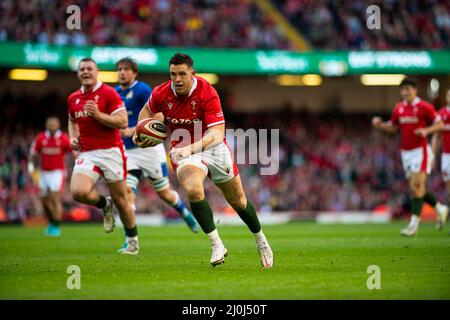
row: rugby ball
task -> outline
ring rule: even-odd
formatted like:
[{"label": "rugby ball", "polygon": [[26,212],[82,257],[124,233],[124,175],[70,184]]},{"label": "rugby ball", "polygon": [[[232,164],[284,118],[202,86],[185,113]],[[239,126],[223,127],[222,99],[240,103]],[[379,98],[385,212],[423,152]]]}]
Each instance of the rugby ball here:
[{"label": "rugby ball", "polygon": [[168,135],[168,130],[164,123],[160,121],[153,118],[147,118],[139,121],[136,127],[136,133],[140,141],[151,140],[158,144],[164,142]]}]

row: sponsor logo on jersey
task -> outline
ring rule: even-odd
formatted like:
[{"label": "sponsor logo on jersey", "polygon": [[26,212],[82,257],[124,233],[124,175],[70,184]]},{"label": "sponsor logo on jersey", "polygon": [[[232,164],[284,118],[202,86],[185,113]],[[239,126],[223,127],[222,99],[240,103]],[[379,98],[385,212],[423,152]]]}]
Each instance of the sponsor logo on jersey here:
[{"label": "sponsor logo on jersey", "polygon": [[179,119],[168,117],[166,117],[166,121],[173,124],[191,124],[199,122],[201,122],[202,121],[198,118],[192,119]]},{"label": "sponsor logo on jersey", "polygon": [[57,155],[61,154],[61,149],[58,147],[44,147],[46,148],[42,148],[42,154],[49,155]]},{"label": "sponsor logo on jersey", "polygon": [[90,113],[87,111],[77,111],[74,114],[76,119],[77,118],[81,118],[90,117]]},{"label": "sponsor logo on jersey", "polygon": [[417,116],[401,116],[403,117],[399,117],[399,122],[402,124],[409,124],[418,123],[418,121],[419,121]]}]

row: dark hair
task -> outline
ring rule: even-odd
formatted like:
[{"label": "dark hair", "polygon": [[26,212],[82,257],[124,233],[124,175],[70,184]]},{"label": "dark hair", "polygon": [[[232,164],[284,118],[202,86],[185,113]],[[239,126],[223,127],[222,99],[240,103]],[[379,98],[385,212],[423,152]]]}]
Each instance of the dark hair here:
[{"label": "dark hair", "polygon": [[176,53],[170,60],[169,62],[169,66],[173,64],[173,65],[177,65],[186,64],[188,67],[193,68],[194,64],[193,60],[189,55],[180,53]]},{"label": "dark hair", "polygon": [[121,64],[123,64],[127,66],[133,70],[133,72],[137,73],[138,71],[138,66],[137,62],[133,59],[129,57],[126,57],[119,60],[115,63],[116,69],[118,69]]},{"label": "dark hair", "polygon": [[79,61],[78,67],[82,62],[92,62],[96,65],[97,65],[94,59],[93,59],[89,57],[86,57],[82,59]]},{"label": "dark hair", "polygon": [[417,81],[415,79],[411,78],[404,78],[401,82],[399,86],[400,86],[400,87],[409,85],[415,88],[417,88]]}]

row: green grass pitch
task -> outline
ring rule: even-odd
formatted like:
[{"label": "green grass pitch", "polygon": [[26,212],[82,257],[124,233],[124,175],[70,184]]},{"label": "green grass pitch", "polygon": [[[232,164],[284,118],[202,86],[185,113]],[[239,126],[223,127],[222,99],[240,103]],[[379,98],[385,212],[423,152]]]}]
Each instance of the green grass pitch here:
[{"label": "green grass pitch", "polygon": [[[219,231],[229,252],[225,264],[212,268],[209,263],[210,253],[209,242],[204,234],[193,235],[184,225],[170,225],[162,227],[139,227],[141,248],[138,256],[126,256],[116,253],[123,240],[123,232],[119,227],[113,234],[105,234],[100,224],[63,226],[61,238],[44,238],[43,228],[10,226],[0,228],[0,299],[7,299],[236,299],[450,299],[450,237],[447,230],[436,232],[432,224],[423,224],[416,238],[404,238],[399,236],[399,230],[404,224],[394,223],[386,225],[320,225],[310,222],[298,222],[284,225],[268,226],[264,228],[275,255],[275,265],[273,269],[265,270],[261,268],[253,238],[244,226],[219,226]],[[68,290],[66,284],[69,276],[66,272],[68,265],[79,265],[81,272],[81,290]],[[381,289],[369,290],[366,284],[369,275],[366,268],[370,265],[379,265],[381,272]]]}]

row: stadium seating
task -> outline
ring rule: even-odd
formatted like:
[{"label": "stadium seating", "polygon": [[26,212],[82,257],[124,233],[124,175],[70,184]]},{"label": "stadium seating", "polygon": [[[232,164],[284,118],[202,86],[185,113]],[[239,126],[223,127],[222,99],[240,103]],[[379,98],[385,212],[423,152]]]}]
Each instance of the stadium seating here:
[{"label": "stadium seating", "polygon": [[118,0],[76,1],[81,10],[81,30],[67,31],[65,20],[61,18],[61,12],[65,12],[68,5],[67,1],[12,1],[0,0],[0,41],[27,41],[43,43],[83,45],[90,44],[98,45],[117,44],[132,46],[137,45],[172,46],[183,47],[187,46],[203,47],[286,49],[290,45],[269,17],[265,16],[252,1],[231,0],[227,1],[212,0],[192,1],[175,0],[177,1],[161,0],[138,1]]},{"label": "stadium seating", "polygon": [[[381,1],[364,0],[360,1],[345,0],[341,1],[323,0],[272,0],[289,19],[307,38],[315,48],[326,49],[394,49],[403,48],[408,49],[420,47],[437,49],[449,47],[450,39],[450,9],[449,2],[444,0],[419,0],[403,1],[399,0]],[[381,10],[381,30],[369,30],[366,26],[366,8],[374,4],[379,5]]]}]

